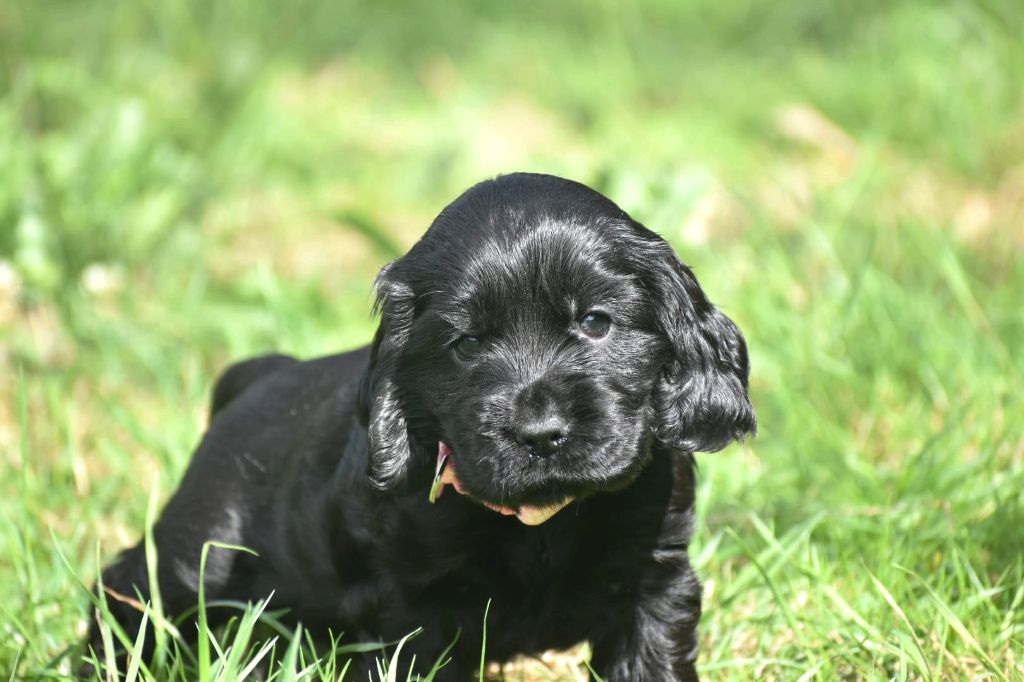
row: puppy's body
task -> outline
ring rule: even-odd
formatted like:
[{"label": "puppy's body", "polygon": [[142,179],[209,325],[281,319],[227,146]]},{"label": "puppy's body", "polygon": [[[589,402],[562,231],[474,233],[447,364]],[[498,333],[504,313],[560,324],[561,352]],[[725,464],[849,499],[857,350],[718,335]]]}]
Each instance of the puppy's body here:
[{"label": "puppy's body", "polygon": [[[162,597],[169,613],[180,613],[195,605],[200,551],[206,540],[245,545],[259,556],[213,548],[206,568],[206,599],[256,600],[274,594],[272,605],[318,634],[346,632],[346,640],[395,640],[421,626],[425,631],[408,645],[426,669],[461,631],[443,678],[468,679],[478,659],[488,599],[487,655],[494,660],[591,641],[594,669],[607,680],[693,679],[701,590],[686,557],[693,512],[693,451],[716,449],[753,428],[753,413],[746,398],[746,352],[736,326],[710,306],[691,275],[663,243],[598,194],[580,185],[548,176],[514,175],[479,185],[447,208],[409,255],[385,269],[377,283],[383,320],[372,348],[306,362],[275,355],[234,366],[216,386],[212,424],[155,529]],[[104,584],[120,594],[149,593],[142,549],[137,546],[104,572]],[[449,491],[433,504],[427,499],[440,441],[450,448],[462,495]],[[530,527],[481,504],[524,510],[568,499],[571,503],[541,525]],[[116,616],[134,632],[139,614],[119,602]]]}]

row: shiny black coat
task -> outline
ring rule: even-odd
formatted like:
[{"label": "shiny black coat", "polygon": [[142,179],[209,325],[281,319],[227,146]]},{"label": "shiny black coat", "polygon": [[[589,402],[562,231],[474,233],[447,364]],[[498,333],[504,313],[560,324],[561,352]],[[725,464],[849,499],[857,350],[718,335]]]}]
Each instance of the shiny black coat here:
[{"label": "shiny black coat", "polygon": [[[492,661],[591,641],[594,669],[607,680],[694,680],[701,589],[686,556],[692,530],[694,483],[692,451],[717,449],[754,430],[756,420],[746,394],[748,368],[745,344],[736,326],[709,303],[692,274],[662,241],[599,194],[581,185],[549,176],[516,174],[479,184],[447,207],[408,255],[384,268],[376,284],[381,324],[371,348],[306,362],[274,355],[234,365],[217,384],[210,428],[154,530],[164,608],[178,614],[196,605],[200,549],[207,539],[247,546],[259,556],[213,548],[205,573],[207,599],[256,600],[274,594],[271,604],[315,633],[346,633],[345,640],[396,640],[420,626],[425,629],[406,648],[425,670],[459,634],[443,679],[470,679],[478,661],[488,600],[487,655]],[[121,594],[149,593],[141,545],[104,570],[103,584]],[[449,444],[466,496],[450,490],[434,505],[427,500],[439,441]],[[568,496],[575,500],[541,526],[529,527],[478,504],[543,505]],[[524,424],[557,423],[558,446],[539,452],[523,434]],[[116,615],[134,635],[139,614],[127,604],[115,603]],[[588,314],[605,317],[610,324],[600,337],[580,323]]]}]

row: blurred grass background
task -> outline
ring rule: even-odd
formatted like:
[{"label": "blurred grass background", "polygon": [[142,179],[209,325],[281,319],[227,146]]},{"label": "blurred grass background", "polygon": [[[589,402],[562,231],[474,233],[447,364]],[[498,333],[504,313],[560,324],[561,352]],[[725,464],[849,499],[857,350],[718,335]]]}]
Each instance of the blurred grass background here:
[{"label": "blurred grass background", "polygon": [[[86,582],[96,575],[97,545],[104,561],[139,536],[151,486],[172,490],[202,429],[211,381],[230,360],[274,349],[305,356],[353,347],[370,339],[369,286],[376,269],[412,244],[444,204],[477,180],[518,169],[562,174],[595,186],[673,243],[712,297],[741,325],[751,346],[753,397],[762,425],[756,441],[701,458],[700,515],[693,556],[706,585],[700,666],[706,679],[1020,679],[1024,672],[1024,265],[1024,9],[1017,0],[868,0],[857,3],[757,0],[521,3],[161,1],[14,0],[0,5],[0,452],[0,669],[15,679],[61,677],[74,663],[65,648],[84,633],[87,601],[58,550]],[[507,679],[572,679],[573,655],[507,671]]]}]

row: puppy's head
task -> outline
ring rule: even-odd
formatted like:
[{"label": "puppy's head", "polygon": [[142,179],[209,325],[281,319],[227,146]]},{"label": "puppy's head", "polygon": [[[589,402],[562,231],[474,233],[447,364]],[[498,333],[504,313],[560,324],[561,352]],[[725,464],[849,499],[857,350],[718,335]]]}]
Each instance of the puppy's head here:
[{"label": "puppy's head", "polygon": [[508,507],[542,505],[628,485],[646,464],[656,442],[679,451],[714,451],[755,429],[755,416],[747,395],[748,360],[744,340],[735,324],[711,305],[690,270],[679,262],[669,246],[606,198],[581,184],[550,176],[517,173],[475,185],[445,209],[407,255],[385,267],[377,280],[378,306],[382,317],[360,399],[369,434],[369,476],[380,490],[428,485],[439,442],[450,448],[462,490],[483,503]]}]

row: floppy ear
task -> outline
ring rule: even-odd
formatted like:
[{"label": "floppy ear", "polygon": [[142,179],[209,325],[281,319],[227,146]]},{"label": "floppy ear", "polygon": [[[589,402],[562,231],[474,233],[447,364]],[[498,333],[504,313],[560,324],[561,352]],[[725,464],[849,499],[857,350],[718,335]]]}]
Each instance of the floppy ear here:
[{"label": "floppy ear", "polygon": [[756,431],[756,418],[747,394],[749,367],[746,344],[737,326],[708,301],[691,270],[679,261],[668,244],[659,238],[655,242],[646,244],[654,252],[648,261],[646,282],[655,301],[657,321],[671,346],[672,357],[655,389],[658,437],[672,446],[689,451],[717,451],[732,442]]},{"label": "floppy ear", "polygon": [[404,284],[389,280],[388,275],[393,263],[382,269],[375,282],[376,300],[375,309],[380,312],[381,320],[373,342],[369,365],[361,381],[357,405],[360,419],[368,430],[368,475],[372,484],[380,490],[392,490],[401,485],[407,477],[411,455],[406,417],[402,407],[395,380],[399,359],[408,339],[413,320],[414,302],[411,290]]}]

